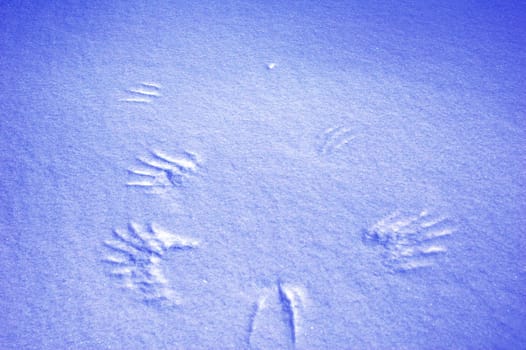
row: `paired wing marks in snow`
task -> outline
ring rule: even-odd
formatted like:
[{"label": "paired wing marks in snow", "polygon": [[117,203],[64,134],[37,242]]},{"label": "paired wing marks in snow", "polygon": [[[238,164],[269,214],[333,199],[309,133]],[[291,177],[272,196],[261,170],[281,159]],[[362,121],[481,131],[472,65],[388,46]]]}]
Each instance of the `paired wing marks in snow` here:
[{"label": "paired wing marks in snow", "polygon": [[256,343],[267,336],[263,334],[266,330],[265,326],[273,326],[268,324],[263,324],[264,320],[262,315],[273,306],[271,298],[276,297],[278,304],[279,310],[277,310],[277,315],[271,318],[271,322],[284,322],[287,329],[287,339],[280,339],[285,343],[289,343],[292,347],[296,346],[298,334],[301,330],[301,313],[306,303],[306,294],[305,289],[299,286],[284,283],[277,281],[277,288],[273,288],[264,292],[253,306],[249,321],[247,343],[249,348],[257,347]]}]

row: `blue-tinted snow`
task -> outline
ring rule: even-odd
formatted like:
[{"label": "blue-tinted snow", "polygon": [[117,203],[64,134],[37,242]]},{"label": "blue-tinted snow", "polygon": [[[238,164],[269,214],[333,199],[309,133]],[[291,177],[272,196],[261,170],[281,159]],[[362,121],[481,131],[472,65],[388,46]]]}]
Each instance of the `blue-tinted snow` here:
[{"label": "blue-tinted snow", "polygon": [[0,4],[0,69],[1,75],[0,162],[0,348],[5,349],[55,349],[294,348],[301,349],[372,348],[526,348],[526,306],[525,73],[525,5],[518,2],[333,2],[224,1],[167,3],[93,2],[86,4],[8,1]]}]

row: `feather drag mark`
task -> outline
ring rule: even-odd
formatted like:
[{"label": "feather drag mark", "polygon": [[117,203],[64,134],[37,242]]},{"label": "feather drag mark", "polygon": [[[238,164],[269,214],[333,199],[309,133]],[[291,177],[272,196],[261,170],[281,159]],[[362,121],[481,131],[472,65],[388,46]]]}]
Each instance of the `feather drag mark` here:
[{"label": "feather drag mark", "polygon": [[110,252],[103,261],[109,266],[109,276],[120,281],[124,288],[138,293],[142,301],[148,304],[178,305],[181,301],[176,292],[170,287],[170,283],[163,273],[162,263],[168,251],[193,249],[197,247],[199,241],[179,236],[152,224],[145,228],[135,223],[131,222],[126,229],[114,229],[113,234],[113,239],[103,242]]},{"label": "feather drag mark", "polygon": [[150,82],[143,82],[136,87],[127,89],[125,91],[127,96],[118,100],[122,102],[143,104],[147,104],[151,103],[154,99],[158,98],[162,95],[160,93],[161,87],[159,84]]},{"label": "feather drag mark", "polygon": [[325,130],[321,137],[321,141],[318,149],[318,153],[322,155],[329,155],[341,149],[348,144],[357,137],[356,133],[353,129],[346,127],[339,126]]},{"label": "feather drag mark", "polygon": [[433,266],[439,258],[447,252],[447,248],[444,244],[449,236],[453,234],[455,230],[449,219],[442,217],[433,217],[425,210],[418,214],[412,215],[407,215],[396,212],[379,221],[369,229],[363,231],[363,238],[364,242],[369,243],[379,244],[385,249],[384,256],[384,264],[395,272],[404,272]]}]

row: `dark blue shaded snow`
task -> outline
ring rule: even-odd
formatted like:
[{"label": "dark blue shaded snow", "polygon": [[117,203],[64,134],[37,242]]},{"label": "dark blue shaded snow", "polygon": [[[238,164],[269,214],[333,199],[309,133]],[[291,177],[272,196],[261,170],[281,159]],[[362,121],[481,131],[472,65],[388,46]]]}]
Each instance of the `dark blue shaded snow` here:
[{"label": "dark blue shaded snow", "polygon": [[5,2],[0,5],[0,108],[0,349],[207,349],[494,348],[517,349],[526,348],[526,157],[525,50],[526,5],[519,2],[326,2],[239,1],[171,4],[161,2],[116,4],[96,1],[85,5]]}]

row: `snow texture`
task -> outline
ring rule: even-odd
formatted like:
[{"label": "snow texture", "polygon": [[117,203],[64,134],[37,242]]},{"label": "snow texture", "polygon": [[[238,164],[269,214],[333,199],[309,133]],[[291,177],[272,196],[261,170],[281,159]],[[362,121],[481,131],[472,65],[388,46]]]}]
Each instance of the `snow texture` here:
[{"label": "snow texture", "polygon": [[229,1],[126,2],[6,1],[0,4],[0,328],[0,349],[522,349],[526,348],[526,65],[526,4],[518,1]]}]

